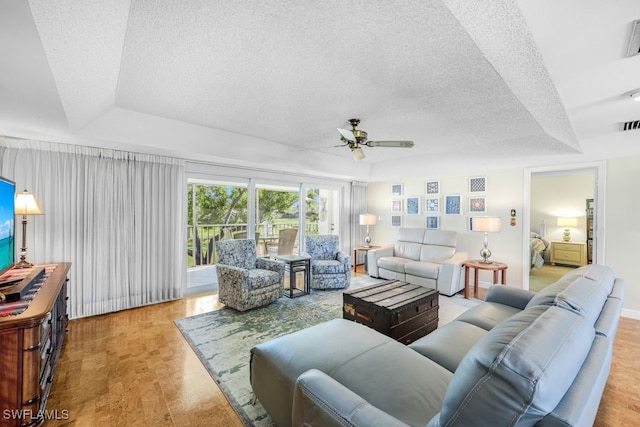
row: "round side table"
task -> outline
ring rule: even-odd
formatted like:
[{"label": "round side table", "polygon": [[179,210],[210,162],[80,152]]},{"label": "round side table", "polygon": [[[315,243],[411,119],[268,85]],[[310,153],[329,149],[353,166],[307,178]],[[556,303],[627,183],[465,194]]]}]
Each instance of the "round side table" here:
[{"label": "round side table", "polygon": [[479,270],[484,270],[493,271],[493,284],[498,284],[498,273],[502,271],[502,279],[501,281],[502,285],[506,285],[506,271],[508,267],[506,263],[496,262],[485,263],[480,260],[468,260],[463,262],[463,265],[465,269],[465,277],[464,298],[469,298],[469,271],[472,267],[474,270],[474,294],[477,298],[478,292],[478,281],[479,283],[478,274]]}]

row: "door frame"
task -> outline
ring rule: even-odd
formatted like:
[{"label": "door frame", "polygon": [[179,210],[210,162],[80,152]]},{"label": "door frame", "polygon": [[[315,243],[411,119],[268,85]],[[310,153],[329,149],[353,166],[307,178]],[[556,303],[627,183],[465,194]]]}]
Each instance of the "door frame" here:
[{"label": "door frame", "polygon": [[605,215],[606,180],[606,161],[598,161],[575,164],[546,166],[525,168],[523,180],[523,227],[522,287],[527,290],[529,289],[530,263],[530,252],[529,241],[530,225],[531,193],[531,180],[533,175],[545,173],[556,173],[560,174],[563,172],[572,173],[582,170],[593,173],[594,179],[594,228],[593,263],[605,264],[605,235],[604,231]]}]

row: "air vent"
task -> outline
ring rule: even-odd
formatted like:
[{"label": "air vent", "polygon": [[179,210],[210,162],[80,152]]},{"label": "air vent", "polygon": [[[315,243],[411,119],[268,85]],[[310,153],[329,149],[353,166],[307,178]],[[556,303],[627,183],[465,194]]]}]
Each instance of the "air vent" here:
[{"label": "air vent", "polygon": [[632,121],[621,123],[621,131],[637,130],[640,129],[640,120],[635,120],[637,121]]},{"label": "air vent", "polygon": [[636,20],[633,24],[633,27],[627,55],[629,57],[635,56],[640,54],[640,20]]}]

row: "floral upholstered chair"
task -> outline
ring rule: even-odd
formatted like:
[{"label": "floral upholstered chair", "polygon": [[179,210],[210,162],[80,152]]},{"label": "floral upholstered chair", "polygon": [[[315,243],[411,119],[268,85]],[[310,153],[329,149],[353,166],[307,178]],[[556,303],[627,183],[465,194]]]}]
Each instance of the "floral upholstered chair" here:
[{"label": "floral upholstered chair", "polygon": [[218,261],[216,267],[219,285],[219,302],[240,311],[244,311],[254,308],[268,305],[283,295],[283,283],[285,267],[284,263],[257,257],[256,242],[252,239],[236,239],[216,242]]},{"label": "floral upholstered chair", "polygon": [[332,289],[345,288],[349,286],[351,274],[350,271],[350,257],[345,253],[340,251],[339,242],[339,236],[335,235],[311,235],[305,237],[305,248],[306,252],[311,258],[311,288],[316,289]]}]

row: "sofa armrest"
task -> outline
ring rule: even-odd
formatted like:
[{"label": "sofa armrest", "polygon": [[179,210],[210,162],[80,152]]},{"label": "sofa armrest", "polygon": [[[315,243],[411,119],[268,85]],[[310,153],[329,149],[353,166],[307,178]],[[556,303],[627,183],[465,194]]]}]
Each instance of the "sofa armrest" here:
[{"label": "sofa armrest", "polygon": [[293,416],[292,425],[300,426],[305,425],[319,425],[332,427],[355,426],[406,427],[406,424],[383,411],[373,406],[361,397],[321,371],[314,369],[310,369],[299,376],[295,386],[292,416]]},{"label": "sofa armrest", "polygon": [[350,267],[350,256],[345,253],[346,252],[340,251],[336,254],[336,260],[337,260],[343,264],[345,264]]},{"label": "sofa armrest", "polygon": [[278,273],[284,276],[285,267],[284,263],[279,261],[273,260],[266,258],[257,258],[256,263],[256,268],[261,269],[273,271]]},{"label": "sofa armrest", "polygon": [[533,292],[519,288],[502,285],[493,285],[488,290],[484,301],[498,303],[520,309],[520,310],[524,310],[530,300],[534,296]]},{"label": "sofa armrest", "polygon": [[367,270],[370,276],[375,277],[379,277],[378,264],[378,259],[382,257],[389,256],[393,256],[394,245],[390,244],[391,245],[386,245],[376,249],[370,249],[367,253]]},{"label": "sofa armrest", "polygon": [[218,279],[218,283],[219,287],[234,286],[239,286],[244,292],[248,291],[248,284],[249,270],[224,264],[216,264],[216,271]]},{"label": "sofa armrest", "polygon": [[445,295],[450,296],[460,291],[464,285],[463,280],[462,263],[468,259],[468,256],[467,252],[460,251],[454,253],[452,257],[442,263],[439,269],[437,283],[437,288],[440,293]]}]

